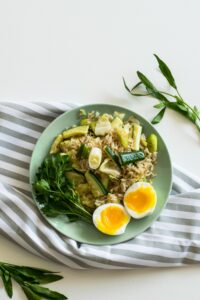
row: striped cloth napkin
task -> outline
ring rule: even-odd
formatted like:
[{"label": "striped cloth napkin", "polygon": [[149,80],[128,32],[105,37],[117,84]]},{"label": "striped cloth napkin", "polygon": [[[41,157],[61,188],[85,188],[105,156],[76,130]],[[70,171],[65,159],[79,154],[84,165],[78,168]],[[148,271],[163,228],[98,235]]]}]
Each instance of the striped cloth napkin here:
[{"label": "striped cloth napkin", "polygon": [[0,102],[0,234],[6,237],[33,253],[40,256],[76,269],[95,268],[114,269],[144,267],[161,267],[178,266],[200,262],[200,181],[188,175],[179,168],[174,167],[174,173],[173,190],[166,207],[160,216],[147,231],[131,240],[117,245],[107,246],[98,246],[81,244],[58,233],[45,221],[32,201],[28,176],[29,163],[34,146],[41,133],[48,124],[61,113],[74,107],[76,105],[63,103],[26,103],[20,102],[16,103]]}]

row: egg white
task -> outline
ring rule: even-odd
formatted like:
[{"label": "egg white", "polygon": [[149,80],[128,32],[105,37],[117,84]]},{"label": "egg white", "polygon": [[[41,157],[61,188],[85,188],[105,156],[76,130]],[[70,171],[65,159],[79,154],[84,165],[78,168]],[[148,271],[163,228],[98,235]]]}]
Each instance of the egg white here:
[{"label": "egg white", "polygon": [[[150,208],[142,213],[139,213],[128,207],[125,201],[124,201],[124,205],[127,211],[130,215],[132,217],[136,219],[140,219],[149,215],[152,214],[155,209],[157,202],[157,196],[156,196],[156,200],[154,206]],[[128,188],[124,195],[124,199],[128,193],[136,191],[138,189],[142,186],[147,187],[151,187],[155,192],[155,190],[151,184],[146,182],[138,182],[136,183],[135,183]],[[155,194],[156,195],[156,191]]]},{"label": "egg white", "polygon": [[91,151],[90,152],[88,161],[89,163],[89,167],[92,169],[96,169],[100,166],[102,158],[102,151],[101,149],[97,147],[93,147]]},{"label": "egg white", "polygon": [[[97,208],[96,209],[93,214],[93,222],[95,226],[97,229],[105,234],[112,235],[120,235],[124,233],[128,224],[130,221],[130,216],[125,209],[123,205],[119,204],[109,203],[101,205]],[[126,223],[123,224],[119,229],[114,232],[116,233],[110,233],[104,232],[98,227],[98,223],[101,222],[101,215],[102,211],[112,206],[119,207],[127,217],[128,218]]]}]

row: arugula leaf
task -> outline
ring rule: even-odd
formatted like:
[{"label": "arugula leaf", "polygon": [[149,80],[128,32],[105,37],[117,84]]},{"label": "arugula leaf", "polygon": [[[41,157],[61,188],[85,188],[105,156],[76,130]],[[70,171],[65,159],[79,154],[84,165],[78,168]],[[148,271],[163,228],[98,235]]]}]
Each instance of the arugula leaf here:
[{"label": "arugula leaf", "polygon": [[162,119],[164,115],[166,108],[165,106],[153,119],[151,122],[154,124],[155,124],[159,123]]},{"label": "arugula leaf", "polygon": [[21,266],[0,262],[0,278],[1,276],[6,292],[11,299],[13,295],[12,284],[11,279],[14,279],[20,286],[23,290],[28,300],[38,300],[49,299],[64,300],[68,298],[62,294],[41,286],[38,284],[43,284],[53,282],[59,280],[63,278],[62,276],[58,275],[54,272],[43,269],[29,267],[25,266]]},{"label": "arugula leaf", "polygon": [[164,61],[162,61],[155,53],[154,55],[156,58],[158,62],[160,71],[161,71],[164,76],[167,80],[170,85],[174,88],[177,89],[177,88],[174,77],[173,76],[170,70],[167,65],[166,65]]}]

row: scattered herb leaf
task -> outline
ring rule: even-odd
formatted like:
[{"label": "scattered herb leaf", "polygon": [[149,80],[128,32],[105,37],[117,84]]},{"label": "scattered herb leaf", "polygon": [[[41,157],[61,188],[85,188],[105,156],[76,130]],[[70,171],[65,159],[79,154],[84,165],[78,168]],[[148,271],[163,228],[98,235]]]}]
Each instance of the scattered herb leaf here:
[{"label": "scattered herb leaf", "polygon": [[64,300],[68,298],[62,294],[56,292],[44,287],[40,286],[40,284],[51,283],[49,282],[54,282],[63,278],[62,276],[58,275],[54,272],[43,269],[35,268],[24,266],[19,266],[11,264],[0,262],[0,278],[1,276],[6,291],[9,298],[13,297],[12,279],[16,281],[20,286],[24,292],[28,300],[40,300],[45,299]]},{"label": "scattered herb leaf", "polygon": [[[127,85],[125,79],[123,78],[124,85],[127,90],[131,95],[138,96],[151,96],[161,101],[153,107],[157,108],[162,110],[153,118],[152,123],[155,124],[159,123],[162,119],[164,115],[166,108],[172,109],[180,113],[195,124],[198,130],[200,131],[200,111],[196,106],[192,107],[183,99],[179,92],[174,78],[171,71],[164,61],[159,58],[155,53],[154,55],[158,63],[160,70],[162,74],[166,79],[170,85],[170,86],[174,88],[176,92],[176,95],[167,92],[159,91],[149,79],[142,73],[138,71],[137,72],[138,77],[140,81],[130,90]],[[139,87],[141,84],[145,87],[148,93],[147,94],[141,93],[135,93],[135,89]],[[175,100],[171,102],[171,98]]]},{"label": "scattered herb leaf", "polygon": [[153,118],[152,123],[155,124],[159,123],[162,119],[164,115],[166,108],[165,106],[157,115]]},{"label": "scattered herb leaf", "polygon": [[156,58],[158,62],[160,71],[161,71],[164,76],[167,80],[170,85],[175,89],[177,89],[177,87],[173,76],[170,70],[167,65],[166,65],[164,61],[162,61],[155,53],[154,55]]}]

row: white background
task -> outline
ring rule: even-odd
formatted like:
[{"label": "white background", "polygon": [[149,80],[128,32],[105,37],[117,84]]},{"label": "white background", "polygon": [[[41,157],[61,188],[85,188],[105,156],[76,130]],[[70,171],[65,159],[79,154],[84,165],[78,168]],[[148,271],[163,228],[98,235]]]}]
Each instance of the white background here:
[{"label": "white background", "polygon": [[[167,62],[173,71],[179,88],[187,101],[194,105],[199,105],[200,93],[200,54],[199,30],[200,26],[200,1],[196,0],[185,1],[173,0],[164,1],[158,0],[122,0],[80,1],[56,0],[0,0],[0,100],[29,100],[66,101],[84,103],[100,102],[117,104],[131,108],[150,120],[157,111],[152,106],[157,102],[150,98],[141,98],[131,97],[124,89],[122,83],[122,74],[131,85],[137,82],[136,70],[143,71],[163,89],[167,90],[168,86],[157,70],[156,62],[152,54],[156,53]],[[111,299],[120,300],[144,299],[199,300],[200,290],[200,268],[194,266],[176,269],[158,269],[118,271],[74,271],[40,259],[36,257],[1,237],[0,238],[0,260],[10,262],[48,268],[61,271],[65,279],[57,283],[51,284],[51,287],[69,295],[70,300]],[[196,175],[200,177],[200,144],[199,135],[195,127],[181,116],[174,112],[168,110],[161,124],[156,127],[166,141],[173,161]],[[17,288],[13,300],[20,300],[25,299]],[[0,289],[0,300],[7,299],[4,292]]]}]

